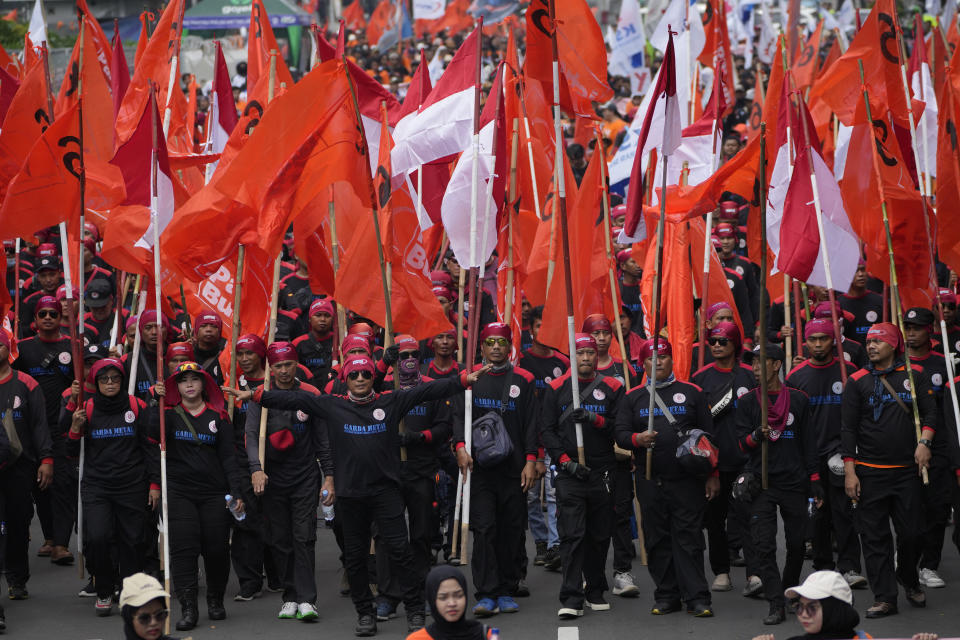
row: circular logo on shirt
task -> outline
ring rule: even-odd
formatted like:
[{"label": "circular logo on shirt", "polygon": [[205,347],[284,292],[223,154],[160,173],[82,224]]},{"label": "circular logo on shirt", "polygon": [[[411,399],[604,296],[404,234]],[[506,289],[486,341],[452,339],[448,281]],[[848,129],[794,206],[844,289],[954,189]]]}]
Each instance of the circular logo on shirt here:
[{"label": "circular logo on shirt", "polygon": [[131,424],[135,421],[136,417],[136,416],[132,410],[127,410],[129,411],[125,412],[124,417],[126,423]]},{"label": "circular logo on shirt", "polygon": [[746,248],[746,243],[745,239],[741,238],[739,241],[739,246],[741,249]]},{"label": "circular logo on shirt", "polygon": [[71,353],[65,351],[58,354],[58,359],[60,363],[65,365],[70,364],[71,360],[72,360]]},{"label": "circular logo on shirt", "polygon": [[960,352],[960,341],[957,341],[954,346],[954,351],[956,352]]},{"label": "circular logo on shirt", "polygon": [[208,425],[208,428],[211,433],[217,433],[216,421],[212,419]]},{"label": "circular logo on shirt", "polygon": [[793,413],[791,412],[790,412],[787,417],[786,424],[787,426],[791,426],[794,422],[795,421],[795,417]]},{"label": "circular logo on shirt", "polygon": [[296,415],[297,419],[301,422],[306,422],[308,418],[308,415],[301,410],[297,410]]},{"label": "circular logo on shirt", "polygon": [[847,352],[845,352],[843,353],[845,361],[850,362],[852,361],[851,354]]},{"label": "circular logo on shirt", "polygon": [[838,394],[842,393],[843,387],[842,382],[840,381],[836,381],[832,384],[831,388],[833,392],[833,393]]},{"label": "circular logo on shirt", "polygon": [[595,399],[599,401],[601,401],[605,399],[606,395],[604,391],[598,388],[594,389],[594,390],[592,394]]},{"label": "circular logo on shirt", "polygon": [[99,346],[97,345],[92,345],[89,347],[89,351],[92,353],[97,353],[99,350]]},{"label": "circular logo on shirt", "polygon": [[871,310],[866,313],[866,317],[867,321],[872,322],[876,322],[878,315],[876,311]]},{"label": "circular logo on shirt", "polygon": [[520,389],[519,386],[515,385],[511,385],[509,392],[509,397],[511,398],[515,398],[519,397],[520,393]]},{"label": "circular logo on shirt", "polygon": [[553,378],[549,376],[546,376],[544,379],[545,383],[549,383],[548,384],[552,381]]},{"label": "circular logo on shirt", "polygon": [[685,402],[686,398],[686,396],[682,393],[677,393],[673,395],[673,401],[678,404],[683,403]]},{"label": "circular logo on shirt", "polygon": [[905,390],[910,391],[910,383],[909,379],[905,379],[903,382],[903,387]]},{"label": "circular logo on shirt", "polygon": [[738,398],[739,398],[746,394],[749,390],[745,387],[739,387],[736,392],[737,399]]},{"label": "circular logo on shirt", "polygon": [[744,271],[743,267],[739,265],[735,267],[735,270],[738,275],[742,276],[744,275]]},{"label": "circular logo on shirt", "polygon": [[16,409],[20,407],[22,403],[22,401],[20,397],[16,395],[15,395],[13,399],[12,408]]},{"label": "circular logo on shirt", "polygon": [[247,383],[245,376],[241,374],[238,379],[238,381],[241,387],[246,387]]},{"label": "circular logo on shirt", "polygon": [[727,279],[727,283],[729,288],[732,289],[734,288],[734,281],[730,279]]},{"label": "circular logo on shirt", "polygon": [[911,319],[916,318],[917,314],[916,310],[910,310],[907,315],[907,318]]},{"label": "circular logo on shirt", "polygon": [[941,386],[943,381],[941,374],[937,373],[935,373],[931,375],[931,381],[933,385],[937,386]]},{"label": "circular logo on shirt", "polygon": [[385,411],[381,408],[376,408],[373,412],[373,417],[377,420],[383,420],[385,417]]},{"label": "circular logo on shirt", "polygon": [[555,378],[561,376],[563,372],[561,368],[556,366],[553,370],[553,377]]}]

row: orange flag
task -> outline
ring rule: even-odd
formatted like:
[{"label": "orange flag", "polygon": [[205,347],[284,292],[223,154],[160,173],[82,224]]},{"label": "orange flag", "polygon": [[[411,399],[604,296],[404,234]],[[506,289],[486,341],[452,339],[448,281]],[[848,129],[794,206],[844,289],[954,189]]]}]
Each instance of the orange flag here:
[{"label": "orange flag", "polygon": [[552,32],[556,27],[560,72],[560,105],[566,112],[590,118],[597,118],[592,106],[592,102],[605,102],[613,97],[613,91],[607,82],[607,53],[601,30],[590,8],[584,0],[555,0],[556,25],[551,25],[547,0],[533,0],[526,11],[527,53],[524,64],[527,75],[540,81],[551,101],[553,95],[552,64]]},{"label": "orange flag", "polygon": [[763,81],[762,74],[759,67],[755,72],[754,97],[751,106],[750,115],[747,122],[748,140],[751,140],[759,135],[760,131],[760,126],[763,120],[763,105],[765,93],[763,86]]},{"label": "orange flag", "polygon": [[150,33],[147,25],[155,19],[155,15],[151,12],[145,11],[141,13],[139,18],[141,25],[140,31],[135,52],[134,63],[134,68],[138,67],[150,37]]},{"label": "orange flag", "polygon": [[288,68],[280,52],[267,12],[261,0],[253,0],[251,8],[248,45],[247,87],[248,91],[255,86],[261,77],[265,78],[269,76],[270,70],[270,55],[271,51],[277,52],[276,75],[276,87],[278,91],[283,82],[289,90],[294,84]]},{"label": "orange flag", "polygon": [[815,31],[808,39],[800,51],[798,57],[793,66],[793,76],[798,90],[803,90],[811,86],[817,74],[818,67],[820,46],[824,21],[820,20]]},{"label": "orange flag", "polygon": [[[248,88],[248,99],[236,125],[231,132],[214,174],[214,178],[223,173],[237,154],[241,150],[253,131],[259,124],[268,105],[268,77],[263,77],[250,91]],[[228,108],[233,105],[228,105],[224,108]]]},{"label": "orange flag", "polygon": [[[20,170],[10,182],[0,212],[0,228],[6,238],[26,237],[41,229],[66,221],[79,225],[81,152],[78,137],[80,124],[78,105],[73,105],[50,126],[35,143]],[[117,169],[98,160],[94,154],[86,153],[83,158],[86,170],[88,199],[85,206],[99,209],[108,208],[120,202],[124,196],[122,177]]]},{"label": "orange flag", "polygon": [[382,0],[374,9],[370,16],[366,29],[367,41],[372,48],[375,48],[382,35],[389,27],[393,22],[396,12],[396,4],[390,0]]},{"label": "orange flag", "polygon": [[369,169],[358,149],[363,149],[346,73],[338,60],[319,64],[291,89],[274,100],[247,142],[226,168],[178,210],[162,239],[163,255],[170,256],[177,271],[194,279],[205,277],[217,269],[239,244],[259,246],[268,256],[279,253],[283,235],[295,218],[319,200],[325,208],[328,186],[341,180],[353,183],[359,194],[368,190]]},{"label": "orange flag", "polygon": [[726,4],[721,0],[708,0],[702,20],[705,37],[705,43],[698,59],[704,66],[708,66],[721,73],[721,84],[725,104],[731,105],[735,103],[733,74],[736,73],[731,51],[730,41],[725,10]]},{"label": "orange flag", "polygon": [[86,0],[76,0],[77,9],[83,14],[84,18],[83,22],[89,25],[92,31],[92,42],[97,53],[96,58],[109,84],[111,76],[112,47],[110,39],[106,35],[99,22],[90,10]]},{"label": "orange flag", "polygon": [[18,171],[37,140],[53,120],[48,107],[48,89],[44,64],[39,59],[27,69],[22,83],[11,103],[0,133],[0,202],[2,202],[8,183]]},{"label": "orange flag", "polygon": [[893,0],[878,0],[847,50],[820,78],[810,94],[811,104],[820,98],[827,104],[844,124],[850,125],[856,122],[865,122],[866,116],[863,105],[858,59],[863,61],[865,83],[869,90],[872,105],[876,106],[875,115],[892,112],[900,125],[907,127],[907,108],[902,84],[897,34],[897,15]]},{"label": "orange flag", "polygon": [[0,69],[2,69],[12,76],[16,78],[20,77],[21,69],[15,57],[11,57],[1,45],[0,47]]},{"label": "orange flag", "polygon": [[21,69],[22,76],[25,76],[27,70],[39,57],[39,49],[34,46],[27,33],[24,37],[23,62]]},{"label": "orange flag", "polygon": [[[943,82],[938,102],[938,115],[939,125],[937,155],[937,173],[936,196],[939,223],[937,241],[939,259],[956,272],[960,272],[960,226],[950,221],[949,216],[960,209],[960,149],[958,149],[957,124],[960,120],[960,104],[953,81]],[[947,71],[950,76],[956,75],[953,68],[948,66]]]},{"label": "orange flag", "polygon": [[344,8],[342,16],[348,29],[355,30],[361,29],[366,21],[361,0],[353,0],[348,6]]}]

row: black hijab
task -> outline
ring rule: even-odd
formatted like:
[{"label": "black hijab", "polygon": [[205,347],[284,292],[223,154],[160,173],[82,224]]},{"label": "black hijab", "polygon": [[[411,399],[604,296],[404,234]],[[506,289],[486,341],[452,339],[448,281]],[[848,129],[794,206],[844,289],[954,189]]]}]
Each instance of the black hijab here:
[{"label": "black hijab", "polygon": [[99,384],[96,379],[94,381],[95,389],[94,393],[95,405],[98,410],[107,415],[113,415],[123,413],[130,409],[130,403],[125,383],[126,377],[123,370],[113,366],[106,366],[97,371],[96,378],[112,370],[116,370],[120,374],[123,379],[119,392],[115,395],[111,397],[103,395],[100,391]]},{"label": "black hijab", "polygon": [[466,619],[466,610],[460,619],[454,622],[449,622],[442,617],[436,604],[436,599],[441,583],[451,578],[457,580],[466,595],[468,591],[467,582],[462,572],[456,568],[448,565],[438,565],[431,570],[426,579],[426,597],[434,621],[425,629],[434,640],[483,640],[484,635],[483,626],[479,621]]},{"label": "black hijab", "polygon": [[819,600],[822,612],[822,624],[820,632],[795,637],[789,640],[848,640],[855,637],[856,627],[860,622],[859,614],[853,606],[834,597],[828,597]]},{"label": "black hijab", "polygon": [[[135,616],[141,607],[128,605],[121,608],[121,617],[123,621],[123,640],[142,640],[141,636],[136,633],[133,622]],[[177,640],[176,638],[162,633],[158,640]]]}]

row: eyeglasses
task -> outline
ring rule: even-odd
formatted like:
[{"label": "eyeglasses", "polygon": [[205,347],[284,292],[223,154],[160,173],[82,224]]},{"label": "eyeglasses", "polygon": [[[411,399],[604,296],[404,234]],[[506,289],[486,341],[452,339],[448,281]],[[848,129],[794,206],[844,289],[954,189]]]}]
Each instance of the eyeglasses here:
[{"label": "eyeglasses", "polygon": [[36,313],[38,318],[51,318],[55,319],[59,318],[61,314],[59,312],[50,310],[41,310]]},{"label": "eyeglasses", "polygon": [[812,618],[821,609],[821,605],[819,601],[813,601],[806,603],[799,600],[795,602],[796,606],[795,613],[798,615],[805,615]]},{"label": "eyeglasses", "polygon": [[721,346],[725,346],[731,341],[727,338],[723,337],[712,337],[708,339],[708,344],[712,346],[718,345]]},{"label": "eyeglasses", "polygon": [[365,370],[358,370],[350,372],[347,376],[349,380],[366,379],[372,379],[373,377],[372,372]]},{"label": "eyeglasses", "polygon": [[484,345],[492,347],[493,346],[499,346],[504,347],[508,346],[509,342],[506,338],[500,337],[489,337],[484,340]]},{"label": "eyeglasses", "polygon": [[398,356],[400,360],[413,359],[419,359],[419,354],[417,350],[413,350],[411,351],[403,351],[399,352]]},{"label": "eyeglasses", "polygon": [[165,609],[162,609],[153,613],[141,613],[136,616],[136,620],[140,625],[145,626],[149,624],[153,620],[159,623],[163,623],[167,618],[169,614],[169,610]]},{"label": "eyeglasses", "polygon": [[112,384],[121,383],[123,380],[122,376],[118,375],[106,375],[98,377],[98,382],[104,382],[102,383]]}]

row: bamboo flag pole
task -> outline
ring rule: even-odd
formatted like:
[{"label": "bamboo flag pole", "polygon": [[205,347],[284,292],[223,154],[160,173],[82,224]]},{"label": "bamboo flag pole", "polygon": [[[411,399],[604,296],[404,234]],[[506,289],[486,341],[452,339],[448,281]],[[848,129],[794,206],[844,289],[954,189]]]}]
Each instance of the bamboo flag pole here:
[{"label": "bamboo flag pole", "polygon": [[21,253],[21,238],[18,236],[15,240],[15,245],[14,280],[16,284],[15,288],[14,309],[13,334],[14,339],[19,340],[20,336],[19,330],[20,320],[20,309],[22,281],[20,275]]},{"label": "bamboo flag pole", "polygon": [[[245,261],[245,245],[239,243],[234,282],[234,296],[232,314],[232,323],[230,343],[230,360],[229,379],[232,386],[237,387],[237,345],[241,331],[240,320],[240,311],[242,303],[242,292]],[[228,414],[233,421],[236,401],[232,394],[228,394]]]},{"label": "bamboo flag pole", "polygon": [[[760,155],[758,171],[759,189],[759,210],[761,239],[760,248],[761,296],[766,295],[766,288],[768,273],[768,251],[766,221],[767,186],[766,181],[766,123],[762,121],[760,125]],[[768,420],[769,410],[769,400],[767,386],[767,346],[768,340],[767,327],[768,321],[766,304],[760,303],[759,314],[760,384],[761,426],[764,432],[769,432]],[[761,442],[761,483],[764,490],[768,489],[768,441],[766,437]]]},{"label": "bamboo flag pole", "polygon": [[507,217],[508,245],[506,292],[504,298],[504,306],[503,315],[505,324],[512,325],[513,313],[515,288],[514,245],[514,223],[517,212],[514,207],[518,197],[517,172],[519,137],[518,129],[519,125],[518,118],[514,118],[512,124],[509,178],[509,188],[508,201],[504,206],[504,210]]},{"label": "bamboo flag pole", "polygon": [[[901,303],[899,293],[899,284],[896,267],[886,199],[878,163],[878,152],[875,144],[870,145],[873,167],[881,197],[881,210],[885,233],[890,267],[891,316],[902,332],[903,323]],[[922,436],[919,412],[916,395],[916,383],[909,354],[905,354],[904,360],[910,386],[911,404],[916,436],[918,442]],[[873,122],[868,90],[864,82],[863,62],[858,59],[858,64],[867,118],[867,122]],[[924,485],[929,484],[927,469],[921,468],[921,474]]]},{"label": "bamboo flag pole", "polygon": [[[330,187],[330,198],[328,204],[328,211],[331,241],[332,264],[335,276],[339,271],[340,264],[339,247],[336,219],[336,210],[334,196],[334,189],[332,185]],[[343,305],[337,304],[336,309],[337,330],[335,336],[337,344],[332,357],[337,358],[339,353],[339,345],[342,345],[347,330],[346,311]]]},{"label": "bamboo flag pole", "polygon": [[532,147],[529,119],[526,107],[524,93],[524,84],[523,77],[520,75],[520,86],[519,97],[523,118],[524,129],[526,140],[527,153],[530,171],[532,188],[534,203],[534,209],[538,220],[542,219],[541,205],[539,200],[539,196],[537,178],[534,161],[534,153]]}]

